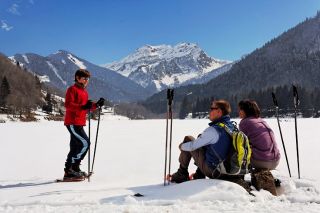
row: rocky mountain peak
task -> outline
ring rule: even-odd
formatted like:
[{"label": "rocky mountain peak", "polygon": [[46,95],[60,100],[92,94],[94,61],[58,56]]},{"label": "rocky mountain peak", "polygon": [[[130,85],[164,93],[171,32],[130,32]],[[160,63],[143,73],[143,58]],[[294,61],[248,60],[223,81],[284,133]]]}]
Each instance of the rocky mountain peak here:
[{"label": "rocky mountain peak", "polygon": [[146,45],[139,48],[136,51],[119,61],[106,65],[106,67],[119,73],[129,78],[144,87],[156,92],[166,88],[178,86],[193,78],[197,78],[211,71],[229,63],[228,61],[218,60],[207,55],[197,44],[191,43],[180,43],[174,46],[168,45]]}]

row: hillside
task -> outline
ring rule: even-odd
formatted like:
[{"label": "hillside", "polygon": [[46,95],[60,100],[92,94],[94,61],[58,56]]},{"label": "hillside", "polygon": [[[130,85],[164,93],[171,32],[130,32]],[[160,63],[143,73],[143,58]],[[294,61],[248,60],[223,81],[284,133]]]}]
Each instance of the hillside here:
[{"label": "hillside", "polygon": [[[179,104],[187,94],[190,101],[194,101],[198,98],[232,98],[230,97],[245,98],[251,91],[265,90],[276,87],[295,84],[304,89],[312,90],[319,86],[320,76],[320,12],[314,17],[306,20],[295,27],[285,32],[278,37],[268,42],[262,47],[254,51],[233,65],[229,71],[218,76],[205,84],[180,87],[175,90],[175,95],[176,107],[179,108]],[[147,99],[144,103],[148,108],[158,112],[165,112],[165,90]],[[164,108],[158,109],[154,107],[164,104]]]},{"label": "hillside", "polygon": [[[30,112],[31,109],[34,109],[42,103],[41,86],[40,80],[30,73],[25,71],[20,67],[14,64],[4,55],[0,55],[0,83],[1,87],[0,96],[0,100],[2,107],[0,112],[4,112],[17,113],[22,114],[20,113]],[[5,87],[3,81],[7,81],[7,82]]]}]

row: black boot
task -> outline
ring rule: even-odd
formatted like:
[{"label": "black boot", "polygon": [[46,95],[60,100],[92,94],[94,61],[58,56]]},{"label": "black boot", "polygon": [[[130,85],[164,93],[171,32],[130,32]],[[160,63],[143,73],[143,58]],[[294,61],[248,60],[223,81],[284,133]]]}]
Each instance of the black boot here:
[{"label": "black boot", "polygon": [[88,174],[80,169],[80,164],[76,163],[74,164],[72,164],[72,170],[79,173],[81,176],[88,176]]},{"label": "black boot", "polygon": [[64,176],[64,180],[71,179],[84,179],[84,176],[80,174],[80,173],[73,170],[72,167],[68,167],[70,168],[65,168],[64,171],[65,171]]},{"label": "black boot", "polygon": [[199,166],[194,174],[193,173],[192,179],[205,179],[206,177],[199,168]]},{"label": "black boot", "polygon": [[180,167],[176,173],[172,174],[171,178],[171,182],[180,183],[184,182],[189,180],[189,174],[187,169],[183,168],[180,165]]}]

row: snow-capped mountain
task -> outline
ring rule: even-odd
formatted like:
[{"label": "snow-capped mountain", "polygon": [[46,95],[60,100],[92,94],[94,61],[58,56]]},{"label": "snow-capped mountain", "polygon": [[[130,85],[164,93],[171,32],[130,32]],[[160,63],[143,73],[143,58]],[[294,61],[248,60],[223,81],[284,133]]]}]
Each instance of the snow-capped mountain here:
[{"label": "snow-capped mountain", "polygon": [[104,97],[114,101],[133,101],[146,98],[150,94],[147,90],[131,80],[111,70],[93,64],[76,56],[68,51],[61,50],[46,57],[31,53],[21,54],[17,54],[9,58],[15,63],[18,61],[20,65],[24,67],[29,71],[36,73],[40,78],[40,79],[48,84],[63,90],[74,83],[74,74],[77,69],[82,68],[87,69],[91,72],[92,76],[88,87],[89,93],[93,98]]},{"label": "snow-capped mountain", "polygon": [[176,87],[194,78],[199,78],[222,66],[231,63],[227,61],[220,60],[210,57],[200,48],[196,44],[188,43],[180,43],[175,46],[165,45],[153,46],[147,45],[140,48],[120,61],[104,65],[108,68],[128,77],[145,88],[154,92],[159,91],[168,87]]},{"label": "snow-capped mountain", "polygon": [[230,70],[231,68],[236,62],[231,62],[213,70],[204,74],[188,80],[182,83],[181,86],[193,84],[204,84],[208,82],[212,79]]}]

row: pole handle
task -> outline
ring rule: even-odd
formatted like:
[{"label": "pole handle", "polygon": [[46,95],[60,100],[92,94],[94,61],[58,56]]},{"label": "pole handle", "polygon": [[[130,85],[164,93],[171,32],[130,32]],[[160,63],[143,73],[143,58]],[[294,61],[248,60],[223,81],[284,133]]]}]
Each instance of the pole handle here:
[{"label": "pole handle", "polygon": [[277,107],[278,107],[278,103],[274,92],[272,92],[272,96],[274,105]]},{"label": "pole handle", "polygon": [[294,85],[292,85],[293,89],[294,104],[294,107],[297,108],[297,107],[300,103],[298,94],[297,87]]},{"label": "pole handle", "polygon": [[171,106],[172,104],[174,93],[174,89],[167,89],[167,95],[168,105]]}]

